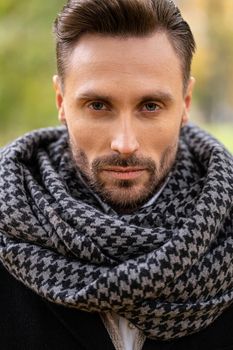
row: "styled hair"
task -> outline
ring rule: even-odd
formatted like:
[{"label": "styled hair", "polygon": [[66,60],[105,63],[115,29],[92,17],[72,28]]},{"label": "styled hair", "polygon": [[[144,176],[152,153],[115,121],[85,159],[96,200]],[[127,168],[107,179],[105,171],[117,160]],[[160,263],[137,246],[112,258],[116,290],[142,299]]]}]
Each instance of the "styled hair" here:
[{"label": "styled hair", "polygon": [[54,23],[54,31],[56,38],[57,70],[62,82],[64,82],[65,72],[69,62],[69,56],[81,36],[88,33],[99,34],[116,37],[140,37],[147,36],[158,31],[166,33],[170,43],[180,59],[184,83],[184,87],[186,87],[190,77],[191,64],[193,55],[195,51],[195,41],[189,25],[183,18],[179,10],[172,0],[69,0],[57,17]]}]

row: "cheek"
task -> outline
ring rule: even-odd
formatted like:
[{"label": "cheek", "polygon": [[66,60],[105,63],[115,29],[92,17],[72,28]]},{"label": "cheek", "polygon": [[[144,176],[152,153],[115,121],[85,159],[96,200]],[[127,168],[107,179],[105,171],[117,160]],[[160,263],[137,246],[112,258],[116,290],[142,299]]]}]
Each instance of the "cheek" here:
[{"label": "cheek", "polygon": [[94,131],[92,128],[80,126],[81,125],[77,125],[71,129],[70,132],[71,135],[74,140],[76,145],[80,148],[88,148],[88,146],[92,146],[91,145],[95,140],[95,138],[93,138]]},{"label": "cheek", "polygon": [[180,128],[180,123],[175,122],[171,121],[167,121],[161,122],[158,124],[153,129],[153,127],[147,130],[147,132],[144,130],[142,143],[145,150],[155,154],[156,158],[160,158],[161,154],[165,150],[169,147],[172,147],[176,145],[179,136]]},{"label": "cheek", "polygon": [[73,123],[67,123],[68,128],[73,147],[77,150],[82,150],[86,155],[89,162],[90,163],[99,155],[104,152],[104,149],[107,142],[106,138],[107,132],[102,130],[97,126],[92,123],[84,122],[81,120]]}]

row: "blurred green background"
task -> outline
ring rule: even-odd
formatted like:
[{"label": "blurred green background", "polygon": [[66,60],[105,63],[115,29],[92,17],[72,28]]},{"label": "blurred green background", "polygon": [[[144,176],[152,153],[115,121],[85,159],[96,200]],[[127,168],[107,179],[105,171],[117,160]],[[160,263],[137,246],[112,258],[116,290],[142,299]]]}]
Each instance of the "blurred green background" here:
[{"label": "blurred green background", "polygon": [[[42,2],[38,0],[0,0],[0,145],[5,144],[28,130],[58,124],[54,93],[52,85],[52,75],[56,72],[55,63],[55,51],[52,30],[52,24],[55,17],[64,4],[65,0],[51,0]],[[232,24],[233,10],[233,0],[176,0],[186,20],[190,23],[197,42],[198,49],[193,64],[193,74],[196,79],[196,84],[191,118],[213,134],[223,142],[229,150],[233,151],[233,28]]]}]

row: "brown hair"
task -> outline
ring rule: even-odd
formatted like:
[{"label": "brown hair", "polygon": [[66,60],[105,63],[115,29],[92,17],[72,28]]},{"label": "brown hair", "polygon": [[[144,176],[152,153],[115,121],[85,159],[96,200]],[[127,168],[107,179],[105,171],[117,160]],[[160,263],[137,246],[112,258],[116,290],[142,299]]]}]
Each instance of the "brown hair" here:
[{"label": "brown hair", "polygon": [[156,31],[162,31],[167,33],[169,41],[180,58],[182,66],[184,85],[186,87],[190,74],[192,58],[195,51],[195,41],[189,26],[172,0],[69,0],[61,12],[56,19],[54,25],[54,30],[56,37],[57,67],[60,78],[64,82],[65,69],[68,64],[68,57],[81,35],[88,33],[97,33],[112,36],[130,36],[141,37],[151,34]]}]

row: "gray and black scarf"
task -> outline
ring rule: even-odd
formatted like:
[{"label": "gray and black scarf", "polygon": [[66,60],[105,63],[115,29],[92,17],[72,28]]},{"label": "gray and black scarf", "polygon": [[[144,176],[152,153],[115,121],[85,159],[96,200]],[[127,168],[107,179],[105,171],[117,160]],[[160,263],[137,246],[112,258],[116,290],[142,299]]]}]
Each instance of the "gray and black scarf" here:
[{"label": "gray and black scarf", "polygon": [[186,126],[181,133],[179,148],[175,165],[172,170],[168,183],[155,204],[141,209],[130,215],[107,214],[102,211],[99,203],[91,191],[83,185],[71,160],[67,142],[67,134],[64,128],[53,128],[36,131],[26,135],[1,151],[0,156],[0,260],[13,276],[44,298],[59,304],[91,312],[105,312],[112,311],[128,319],[151,338],[165,340],[183,336],[197,331],[211,324],[233,301],[233,163],[232,156],[212,138],[195,126]]}]

